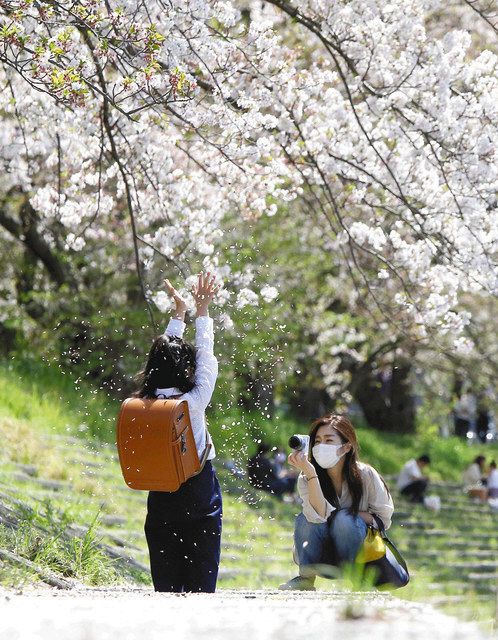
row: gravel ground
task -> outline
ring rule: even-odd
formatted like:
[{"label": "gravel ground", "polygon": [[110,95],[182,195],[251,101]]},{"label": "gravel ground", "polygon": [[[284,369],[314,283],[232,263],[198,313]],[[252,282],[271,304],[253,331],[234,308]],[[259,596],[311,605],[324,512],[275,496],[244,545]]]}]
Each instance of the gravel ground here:
[{"label": "gravel ground", "polygon": [[0,640],[133,640],[198,640],[202,637],[218,640],[302,640],[318,639],[367,640],[475,640],[490,638],[472,623],[464,623],[436,611],[428,605],[406,602],[390,596],[376,593],[349,596],[343,592],[287,593],[268,591],[220,591],[215,594],[156,594],[149,589],[87,589],[66,591],[44,590],[20,593],[0,591]]}]

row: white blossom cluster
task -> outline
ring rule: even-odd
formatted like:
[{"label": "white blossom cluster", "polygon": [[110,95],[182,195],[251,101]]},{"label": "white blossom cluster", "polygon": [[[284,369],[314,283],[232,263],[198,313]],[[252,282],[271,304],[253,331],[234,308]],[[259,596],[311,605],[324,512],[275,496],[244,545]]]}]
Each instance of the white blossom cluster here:
[{"label": "white blossom cluster", "polygon": [[[437,3],[424,0],[345,0],[332,3],[310,0],[297,3],[298,15],[291,21],[287,3],[193,0],[105,2],[101,0],[50,3],[23,1],[2,3],[0,49],[8,63],[0,67],[2,128],[2,192],[13,188],[28,194],[49,238],[55,225],[64,229],[66,250],[83,252],[91,247],[122,244],[129,268],[133,267],[132,215],[141,263],[150,270],[161,260],[186,273],[194,256],[240,289],[236,298],[222,290],[220,300],[240,306],[257,304],[260,295],[219,259],[226,215],[237,211],[241,235],[247,218],[270,217],[293,202],[305,212],[303,224],[320,227],[331,246],[330,261],[352,271],[379,308],[389,309],[402,325],[410,324],[420,339],[435,332],[454,335],[458,350],[470,348],[462,336],[471,314],[460,302],[463,295],[496,295],[498,288],[497,253],[498,231],[498,57],[489,50],[474,51],[469,31],[447,29],[443,34],[429,28]],[[273,302],[284,282],[261,290],[262,299]],[[159,307],[165,306],[164,295],[150,292]],[[350,280],[351,299],[357,295]]]}]

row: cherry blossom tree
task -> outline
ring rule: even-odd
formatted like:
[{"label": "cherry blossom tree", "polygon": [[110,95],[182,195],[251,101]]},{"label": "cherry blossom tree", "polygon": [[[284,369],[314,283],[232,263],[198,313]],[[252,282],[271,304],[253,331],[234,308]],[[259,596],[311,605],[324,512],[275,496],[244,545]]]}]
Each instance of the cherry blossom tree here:
[{"label": "cherry blossom tree", "polygon": [[[63,285],[76,294],[87,285],[89,264],[104,270],[134,269],[154,325],[153,303],[163,309],[160,281],[164,271],[186,274],[199,262],[217,272],[227,283],[218,300],[228,308],[255,304],[258,298],[249,278],[234,272],[225,260],[227,223],[243,238],[248,221],[285,214],[299,222],[302,242],[320,249],[321,260],[329,260],[346,313],[363,318],[358,339],[341,332],[338,318],[333,341],[344,340],[340,358],[331,357],[325,314],[316,314],[313,334],[328,355],[320,367],[330,394],[352,387],[340,377],[387,352],[408,363],[416,350],[428,348],[465,354],[480,351],[472,337],[481,330],[471,307],[496,295],[498,91],[497,58],[484,42],[497,26],[490,7],[481,2],[458,2],[468,28],[477,30],[482,46],[476,47],[468,30],[449,28],[440,33],[430,17],[446,9],[436,1],[324,3],[318,0],[249,2],[161,0],[125,2],[94,0],[37,3],[27,0],[1,3],[0,70],[3,145],[0,220],[5,239],[13,236],[45,267],[55,288]],[[345,352],[358,352],[359,345],[368,350],[345,369]],[[274,282],[280,292],[293,291],[291,279]],[[333,289],[315,302],[325,311]]]}]

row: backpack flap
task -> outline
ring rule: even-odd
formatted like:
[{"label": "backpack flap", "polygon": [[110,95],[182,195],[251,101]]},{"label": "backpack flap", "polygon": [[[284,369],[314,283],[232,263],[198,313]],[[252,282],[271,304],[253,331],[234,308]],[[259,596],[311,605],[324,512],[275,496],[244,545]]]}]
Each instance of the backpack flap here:
[{"label": "backpack flap", "polygon": [[176,491],[180,486],[192,473],[199,463],[191,428],[187,401],[165,399],[128,398],[123,403],[118,417],[117,432],[117,444],[121,469],[126,483],[130,488],[139,490]]}]

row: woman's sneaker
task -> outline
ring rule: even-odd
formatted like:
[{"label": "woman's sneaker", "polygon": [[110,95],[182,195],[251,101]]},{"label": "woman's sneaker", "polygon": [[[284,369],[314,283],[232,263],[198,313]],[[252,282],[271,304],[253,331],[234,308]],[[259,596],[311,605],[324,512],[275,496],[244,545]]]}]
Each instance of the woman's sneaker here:
[{"label": "woman's sneaker", "polygon": [[299,576],[293,578],[287,582],[282,584],[277,588],[280,590],[288,590],[311,591],[316,591],[314,584],[315,579]]}]

